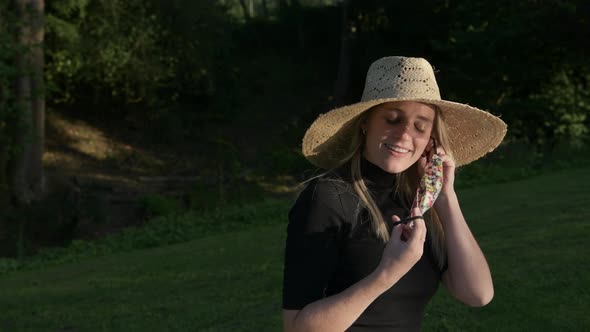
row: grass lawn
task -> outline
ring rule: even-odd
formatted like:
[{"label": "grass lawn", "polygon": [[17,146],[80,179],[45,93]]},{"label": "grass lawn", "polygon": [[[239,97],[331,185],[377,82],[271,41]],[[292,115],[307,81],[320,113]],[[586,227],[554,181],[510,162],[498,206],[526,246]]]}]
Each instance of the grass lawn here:
[{"label": "grass lawn", "polygon": [[[181,244],[89,259],[79,262],[6,274],[0,278],[0,331],[277,331],[281,329],[280,312],[282,265],[285,224],[276,225],[212,236]],[[484,308],[469,308],[451,299],[442,288],[428,308],[424,331],[581,331],[590,329],[590,271],[590,257],[587,244],[590,237],[590,175],[587,169],[574,169],[521,181],[469,189],[459,193],[464,212],[490,264],[495,282],[495,299]]]}]

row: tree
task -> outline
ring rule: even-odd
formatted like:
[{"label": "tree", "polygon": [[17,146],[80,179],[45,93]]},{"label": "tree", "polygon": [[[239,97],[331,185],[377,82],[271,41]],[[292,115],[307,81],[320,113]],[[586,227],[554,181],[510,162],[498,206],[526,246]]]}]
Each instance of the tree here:
[{"label": "tree", "polygon": [[249,1],[248,5],[245,0],[240,0],[239,2],[242,8],[243,14],[246,21],[247,22],[249,22],[251,19],[251,15],[252,3],[253,2]]},{"label": "tree", "polygon": [[339,60],[337,76],[334,86],[334,94],[332,103],[332,107],[340,106],[344,101],[345,97],[347,94],[350,83],[351,49],[351,41],[352,35],[351,28],[349,24],[348,14],[349,0],[343,0],[341,6],[341,22],[340,41]]},{"label": "tree", "polygon": [[31,148],[31,157],[28,172],[29,183],[34,197],[41,197],[45,191],[45,179],[42,160],[44,150],[45,126],[45,112],[44,59],[44,50],[43,46],[44,38],[44,0],[32,0],[31,5],[32,5],[33,13],[31,22],[32,32],[31,66],[31,78],[30,82],[31,86],[32,96],[31,104],[32,108],[32,126],[33,138]]},{"label": "tree", "polygon": [[44,135],[45,103],[43,93],[43,69],[44,65],[42,44],[44,35],[43,22],[44,0],[15,0],[14,5],[19,24],[16,30],[17,50],[14,64],[18,72],[15,83],[15,100],[16,110],[15,114],[14,141],[15,152],[11,159],[10,166],[10,175],[11,195],[17,204],[29,204],[32,200],[40,197],[45,190],[45,181],[43,172],[42,161]]}]

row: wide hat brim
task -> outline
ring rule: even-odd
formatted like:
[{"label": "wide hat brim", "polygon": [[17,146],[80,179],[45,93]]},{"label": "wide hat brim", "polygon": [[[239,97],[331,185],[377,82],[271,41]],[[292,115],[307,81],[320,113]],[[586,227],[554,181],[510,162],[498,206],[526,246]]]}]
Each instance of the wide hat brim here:
[{"label": "wide hat brim", "polygon": [[441,109],[443,120],[448,130],[450,149],[454,156],[456,166],[462,166],[478,159],[495,149],[502,141],[507,131],[507,125],[499,118],[487,112],[468,105],[450,101],[426,99],[383,98],[359,102],[354,104],[338,108],[321,115],[314,121],[305,134],[302,144],[303,155],[313,164],[321,168],[328,169],[338,166],[347,153],[355,121],[360,115],[372,107],[381,103],[397,101],[413,101],[436,105]]}]

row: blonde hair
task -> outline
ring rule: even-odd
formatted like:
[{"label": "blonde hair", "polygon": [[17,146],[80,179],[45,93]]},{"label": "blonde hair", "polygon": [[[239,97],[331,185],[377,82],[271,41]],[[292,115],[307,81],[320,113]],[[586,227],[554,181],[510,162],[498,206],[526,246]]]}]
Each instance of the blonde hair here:
[{"label": "blonde hair", "polygon": [[[379,238],[385,242],[389,241],[390,234],[385,221],[377,205],[373,199],[362,177],[360,169],[364,138],[360,126],[369,116],[376,106],[362,113],[354,124],[348,152],[338,163],[338,167],[350,161],[350,174],[354,191],[359,198],[362,205],[368,210],[370,217],[371,229]],[[440,269],[446,264],[446,245],[444,231],[438,215],[433,207],[424,215],[426,224],[431,242],[432,252]],[[420,181],[417,162],[404,171],[396,174],[395,192],[400,193],[405,208],[409,209]],[[449,157],[453,158],[447,131],[442,112],[438,106],[427,104],[435,109],[435,118],[431,135],[435,138],[439,146],[444,147],[446,153]]]}]

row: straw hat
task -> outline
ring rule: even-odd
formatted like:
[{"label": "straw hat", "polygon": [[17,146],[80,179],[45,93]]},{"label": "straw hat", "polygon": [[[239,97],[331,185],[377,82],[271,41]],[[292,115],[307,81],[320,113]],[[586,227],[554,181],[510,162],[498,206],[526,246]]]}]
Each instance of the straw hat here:
[{"label": "straw hat", "polygon": [[478,159],[498,146],[506,134],[507,126],[501,119],[477,108],[464,104],[442,100],[432,67],[426,59],[392,56],[382,58],[374,62],[368,70],[364,91],[360,102],[332,110],[319,116],[311,125],[303,138],[302,147],[303,155],[313,164],[319,167],[328,169],[337,166],[337,162],[346,156],[355,120],[365,111],[378,104],[393,101],[414,101],[437,105],[440,109],[449,134],[450,148],[454,155],[457,167]]}]

